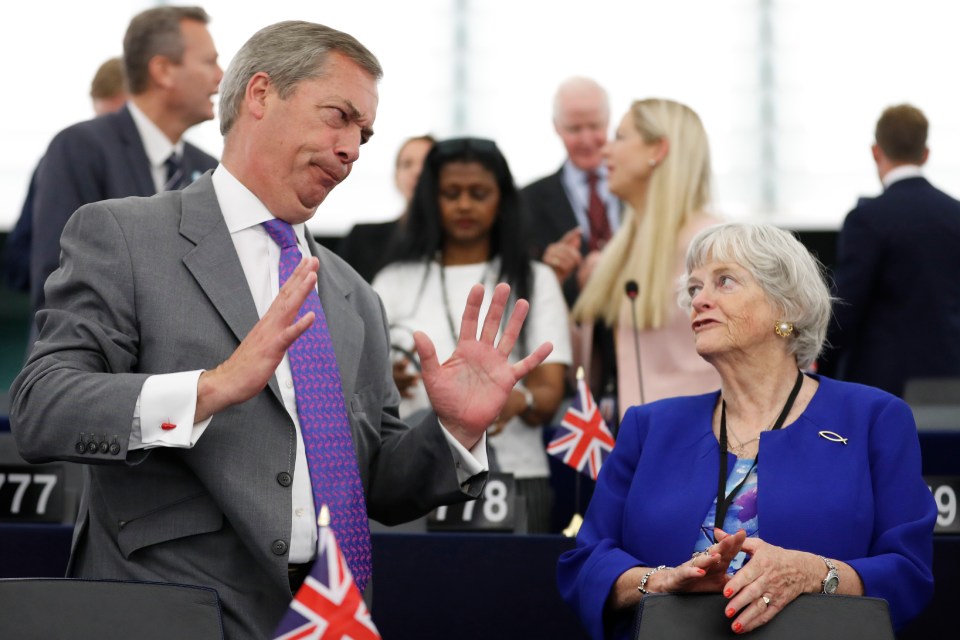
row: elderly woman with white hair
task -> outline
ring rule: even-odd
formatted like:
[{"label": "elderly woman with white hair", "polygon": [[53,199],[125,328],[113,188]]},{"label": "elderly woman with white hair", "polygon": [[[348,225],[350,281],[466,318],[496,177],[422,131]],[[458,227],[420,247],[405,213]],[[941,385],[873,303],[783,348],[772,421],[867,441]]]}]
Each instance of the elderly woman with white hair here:
[{"label": "elderly woman with white hair", "polygon": [[647,592],[721,592],[728,599],[723,612],[735,633],[745,633],[766,623],[802,593],[865,595],[886,598],[895,628],[917,616],[932,595],[932,532],[936,515],[935,501],[922,479],[918,438],[912,412],[899,398],[876,389],[803,373],[821,351],[830,315],[831,298],[819,264],[793,235],[769,225],[730,223],[704,229],[690,242],[679,300],[688,311],[697,352],[719,372],[720,390],[706,395],[671,398],[627,410],[615,448],[603,468],[575,549],[560,557],[558,577],[561,594],[573,606],[594,638],[627,637],[629,612]]}]

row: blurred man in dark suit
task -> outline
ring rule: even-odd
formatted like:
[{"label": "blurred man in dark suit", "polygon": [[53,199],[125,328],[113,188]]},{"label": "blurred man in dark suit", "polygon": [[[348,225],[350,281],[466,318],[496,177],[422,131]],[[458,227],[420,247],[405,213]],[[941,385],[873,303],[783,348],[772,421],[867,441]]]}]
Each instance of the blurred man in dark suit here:
[{"label": "blurred man in dark suit", "polygon": [[[19,217],[6,242],[3,261],[3,283],[12,290],[26,292],[30,292],[30,255],[32,232],[32,219],[33,203],[36,192],[36,168],[31,176],[26,198]],[[123,107],[127,99],[126,85],[122,59],[114,56],[100,65],[91,83],[90,96],[95,116],[116,112]]]},{"label": "blurred man in dark suit", "polygon": [[564,286],[564,292],[571,306],[579,292],[579,283],[584,281],[599,251],[620,225],[620,201],[607,190],[607,172],[602,162],[601,151],[607,141],[609,122],[609,105],[606,91],[590,78],[574,77],[561,84],[556,93],[554,104],[554,126],[567,152],[567,159],[558,171],[531,184],[521,191],[530,215],[529,224],[532,255],[554,269]]},{"label": "blurred man in dark suit", "polygon": [[214,117],[212,96],[216,94],[223,73],[217,62],[217,52],[206,26],[209,18],[203,8],[165,6],[146,10],[133,18],[124,37],[124,64],[130,96],[128,103],[117,112],[73,125],[56,135],[37,170],[31,249],[31,302],[34,312],[43,307],[45,279],[59,266],[61,232],[70,216],[82,205],[110,198],[152,195],[165,189],[181,188],[206,171],[215,167],[217,160],[181,139],[188,128]]},{"label": "blurred man in dark suit", "polygon": [[960,286],[956,283],[960,267],[960,203],[931,185],[923,176],[922,168],[928,157],[927,140],[928,122],[921,110],[906,104],[887,108],[877,123],[873,156],[885,191],[876,198],[862,199],[848,215],[839,236],[835,277],[837,301],[834,308],[835,318],[828,339],[833,348],[821,362],[821,373],[881,388],[902,396],[907,379],[922,377],[960,376]]}]

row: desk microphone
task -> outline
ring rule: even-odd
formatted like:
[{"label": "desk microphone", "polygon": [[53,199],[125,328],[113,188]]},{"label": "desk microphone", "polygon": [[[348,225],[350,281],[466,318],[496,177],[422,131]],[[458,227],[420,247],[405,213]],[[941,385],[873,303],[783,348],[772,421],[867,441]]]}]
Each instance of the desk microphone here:
[{"label": "desk microphone", "polygon": [[636,302],[639,291],[638,283],[634,280],[630,280],[625,283],[625,292],[631,303],[635,353],[636,364],[638,376],[638,380],[640,404],[645,404],[644,395],[644,389],[642,373],[640,350],[640,339],[638,326]]}]

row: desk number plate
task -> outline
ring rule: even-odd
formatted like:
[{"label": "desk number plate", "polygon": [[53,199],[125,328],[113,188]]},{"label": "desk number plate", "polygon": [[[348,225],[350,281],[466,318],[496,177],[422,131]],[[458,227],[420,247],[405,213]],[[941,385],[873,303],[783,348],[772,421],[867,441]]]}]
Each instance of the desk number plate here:
[{"label": "desk number plate", "polygon": [[476,500],[449,506],[441,506],[428,516],[427,527],[429,531],[514,531],[516,527],[516,505],[515,482],[512,474],[490,473],[482,495]]},{"label": "desk number plate", "polygon": [[0,521],[9,522],[62,522],[65,505],[64,472],[61,467],[53,465],[0,465]]},{"label": "desk number plate", "polygon": [[933,533],[940,534],[955,534],[960,533],[960,513],[958,513],[958,496],[960,496],[960,476],[925,476],[925,480],[933,495],[937,506],[938,514]]}]

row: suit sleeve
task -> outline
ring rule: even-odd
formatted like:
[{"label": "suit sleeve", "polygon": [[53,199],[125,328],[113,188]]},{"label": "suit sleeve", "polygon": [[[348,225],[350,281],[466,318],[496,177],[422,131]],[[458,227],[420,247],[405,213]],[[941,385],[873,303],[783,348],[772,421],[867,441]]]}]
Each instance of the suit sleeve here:
[{"label": "suit sleeve", "polygon": [[834,313],[829,335],[831,350],[823,360],[819,372],[829,376],[835,376],[841,359],[869,314],[869,303],[874,294],[879,266],[883,258],[883,244],[878,237],[870,222],[868,212],[858,207],[848,215],[838,238],[837,263],[834,270],[835,294],[839,299],[833,306]]},{"label": "suit sleeve", "polygon": [[68,220],[75,211],[84,204],[105,199],[104,171],[105,163],[101,146],[84,129],[70,128],[58,134],[51,143],[38,168],[36,180],[36,194],[33,207],[33,233],[31,243],[31,302],[34,309],[40,309],[44,303],[44,285],[47,278],[59,265],[62,233]]},{"label": "suit sleeve", "polygon": [[[119,463],[125,460],[136,401],[146,375],[133,373],[138,360],[138,325],[134,303],[135,294],[130,254],[121,229],[106,203],[87,205],[71,217],[63,233],[63,266],[49,277],[47,308],[37,314],[39,335],[27,363],[11,387],[11,426],[22,456],[32,463],[55,459],[89,463]],[[106,441],[106,451],[79,453],[78,443],[92,440],[99,444]]]},{"label": "suit sleeve", "polygon": [[895,628],[899,628],[919,614],[933,595],[932,556],[932,532],[937,513],[935,502],[921,475],[921,457],[915,423],[909,407],[899,399],[892,399],[878,417],[870,432],[869,450],[875,515],[871,547],[867,557],[847,561],[861,577],[866,595],[885,599],[889,604],[891,618]]},{"label": "suit sleeve", "polygon": [[584,522],[578,534],[576,548],[563,554],[558,562],[558,585],[562,598],[576,611],[591,637],[598,640],[608,636],[610,620],[605,618],[606,603],[611,590],[618,577],[630,568],[648,564],[643,559],[634,557],[622,549],[621,535],[627,497],[634,479],[646,434],[646,419],[641,416],[637,408],[630,408],[624,416],[613,451],[603,466]]}]

